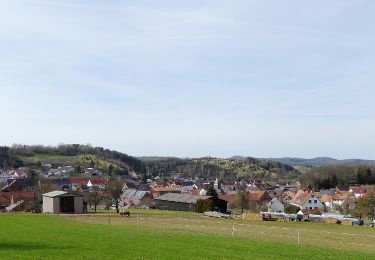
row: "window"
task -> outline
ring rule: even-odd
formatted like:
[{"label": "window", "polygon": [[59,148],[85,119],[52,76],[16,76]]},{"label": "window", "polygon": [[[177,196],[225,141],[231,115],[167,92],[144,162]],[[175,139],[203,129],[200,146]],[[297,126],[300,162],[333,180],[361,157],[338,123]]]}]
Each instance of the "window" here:
[{"label": "window", "polygon": [[309,208],[312,209],[312,207]]},{"label": "window", "polygon": [[317,207],[314,207],[314,209],[317,209]]},{"label": "window", "polygon": [[309,203],[312,203],[312,200],[309,200]]},{"label": "window", "polygon": [[314,200],[314,204],[317,204],[317,200]]}]

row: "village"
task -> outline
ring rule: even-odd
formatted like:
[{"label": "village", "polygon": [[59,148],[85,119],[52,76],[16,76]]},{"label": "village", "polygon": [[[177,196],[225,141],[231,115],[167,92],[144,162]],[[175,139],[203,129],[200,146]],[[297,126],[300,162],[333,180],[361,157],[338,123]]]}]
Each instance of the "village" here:
[{"label": "village", "polygon": [[[355,209],[357,201],[370,192],[371,188],[364,186],[340,187],[324,190],[314,190],[301,187],[300,182],[288,183],[272,183],[262,180],[223,181],[216,178],[211,180],[200,178],[183,178],[175,175],[159,176],[142,181],[135,172],[117,178],[116,182],[121,185],[115,196],[109,185],[111,181],[97,169],[91,168],[83,169],[79,175],[70,176],[77,170],[70,166],[65,166],[53,168],[51,164],[43,164],[45,171],[41,178],[36,180],[32,169],[25,167],[14,169],[0,169],[0,212],[22,212],[79,214],[114,209],[123,211],[131,208],[146,209],[154,209],[174,211],[196,211],[210,216],[221,217],[239,216],[243,218],[257,219],[271,221],[303,221],[355,225],[363,225],[374,226],[374,220],[366,220],[364,216],[352,216],[351,212]],[[221,212],[218,214],[210,214],[206,212]]]}]

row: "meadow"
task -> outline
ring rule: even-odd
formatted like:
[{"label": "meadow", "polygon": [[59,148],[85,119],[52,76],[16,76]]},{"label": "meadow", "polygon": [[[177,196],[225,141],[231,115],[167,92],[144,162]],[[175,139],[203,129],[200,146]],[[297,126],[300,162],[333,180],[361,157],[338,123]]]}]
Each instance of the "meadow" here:
[{"label": "meadow", "polygon": [[[148,216],[139,212],[136,218],[133,211],[131,219],[123,219],[113,215],[59,216],[53,216],[41,214],[0,214],[0,250],[2,259],[205,259],[209,258],[228,259],[306,259],[310,258],[319,259],[375,259],[375,254],[295,244],[257,239],[231,235],[229,230],[223,229],[225,233],[209,233],[201,232],[196,227],[183,229],[185,218],[191,220],[202,218],[193,214],[180,215],[175,226],[168,224],[164,220],[160,223],[156,220],[170,219],[174,221],[175,216],[172,212],[166,214],[155,212]],[[199,223],[202,231],[209,222],[215,223],[213,219],[203,218],[207,219],[207,223]],[[149,218],[148,226],[145,218]],[[229,221],[223,225],[229,225]]]}]

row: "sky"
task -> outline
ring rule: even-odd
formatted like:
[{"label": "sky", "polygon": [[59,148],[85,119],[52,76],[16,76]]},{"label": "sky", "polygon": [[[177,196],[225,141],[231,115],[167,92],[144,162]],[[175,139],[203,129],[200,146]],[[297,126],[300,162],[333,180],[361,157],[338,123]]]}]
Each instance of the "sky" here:
[{"label": "sky", "polygon": [[148,0],[0,0],[0,145],[25,144],[56,145],[62,143],[90,144],[120,151],[134,156],[225,157],[236,155],[259,157],[305,157],[328,156],[341,159],[348,158],[375,159],[375,79],[374,75],[375,53],[375,0],[291,1],[268,0],[198,1]]}]

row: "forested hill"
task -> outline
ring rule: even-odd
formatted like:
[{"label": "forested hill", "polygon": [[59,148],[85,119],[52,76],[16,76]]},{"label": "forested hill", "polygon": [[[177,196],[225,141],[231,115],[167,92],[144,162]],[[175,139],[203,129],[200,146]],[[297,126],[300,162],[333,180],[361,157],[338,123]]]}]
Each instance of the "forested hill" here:
[{"label": "forested hill", "polygon": [[295,179],[299,177],[300,173],[291,166],[277,162],[267,161],[263,161],[248,157],[243,160],[230,159],[210,158],[212,157],[189,159],[185,159],[166,157],[140,157],[145,166],[147,171],[152,175],[157,175],[160,173],[167,173],[176,172],[180,173],[184,176],[191,176],[211,178],[218,177],[222,179],[232,179],[232,180],[241,178],[260,179],[276,179],[280,180]]},{"label": "forested hill", "polygon": [[265,158],[261,160],[264,160],[275,161],[293,166],[313,166],[317,167],[321,166],[336,165],[375,165],[375,160],[350,159],[340,160],[328,157],[317,157],[312,159],[294,158],[289,157],[285,157],[283,158]]},{"label": "forested hill", "polygon": [[258,160],[250,157],[240,160],[230,159],[208,158],[185,159],[169,157],[143,157],[137,158],[120,152],[114,151],[100,147],[93,147],[89,145],[69,144],[66,144],[55,147],[36,145],[31,146],[23,145],[14,145],[11,147],[0,147],[0,168],[14,168],[24,166],[40,166],[45,163],[51,163],[54,167],[68,165],[74,166],[77,170],[86,167],[94,167],[109,175],[126,175],[130,171],[134,171],[144,176],[167,176],[173,174],[198,177],[228,179],[235,180],[240,178],[284,180],[297,178],[301,175],[297,170],[290,166],[279,162]]},{"label": "forested hill", "polygon": [[105,172],[112,172],[116,169],[118,173],[124,174],[131,170],[139,172],[144,171],[142,162],[136,158],[120,152],[114,151],[100,147],[93,147],[89,145],[69,144],[64,144],[56,147],[37,145],[27,146],[29,145],[13,145],[12,147],[0,146],[0,168],[14,168],[24,166],[30,166],[39,165],[43,163],[51,163],[55,166],[59,166],[70,165],[78,168],[85,167],[94,167],[99,168]]}]

